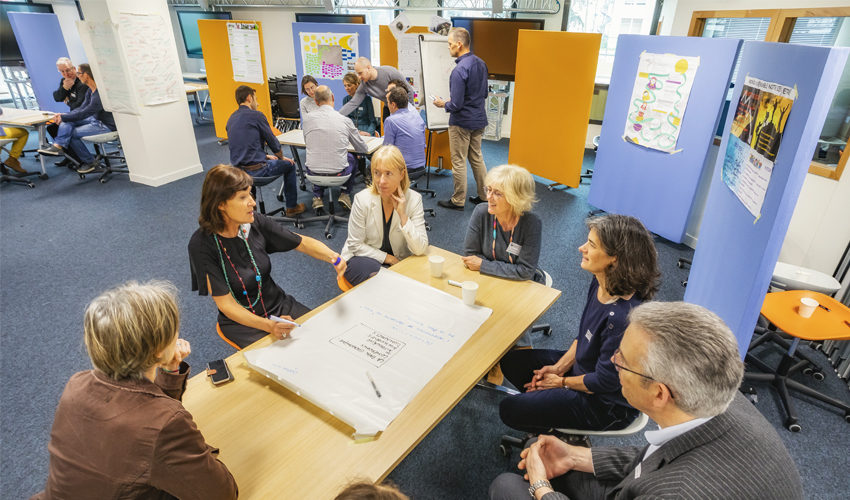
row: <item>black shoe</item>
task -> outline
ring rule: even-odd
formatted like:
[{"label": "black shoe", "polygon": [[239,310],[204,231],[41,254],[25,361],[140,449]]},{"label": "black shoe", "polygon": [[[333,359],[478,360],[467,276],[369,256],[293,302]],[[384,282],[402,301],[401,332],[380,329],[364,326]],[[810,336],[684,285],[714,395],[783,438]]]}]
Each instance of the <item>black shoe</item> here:
[{"label": "black shoe", "polygon": [[456,205],[450,200],[441,200],[437,202],[438,205],[444,208],[460,211],[464,211],[464,206],[462,205]]},{"label": "black shoe", "polygon": [[66,158],[59,162],[55,162],[54,165],[58,167],[68,167],[72,163],[70,159],[66,157]]},{"label": "black shoe", "polygon": [[486,201],[485,199],[481,199],[481,198],[477,196],[475,197],[469,197],[469,201],[474,204],[477,205],[483,203],[487,202]]},{"label": "black shoe", "polygon": [[93,162],[84,165],[77,169],[77,172],[81,174],[89,173],[94,171],[98,168],[99,164]]},{"label": "black shoe", "polygon": [[62,149],[57,147],[54,145],[50,145],[38,149],[37,152],[41,154],[47,155],[58,156],[63,155]]}]

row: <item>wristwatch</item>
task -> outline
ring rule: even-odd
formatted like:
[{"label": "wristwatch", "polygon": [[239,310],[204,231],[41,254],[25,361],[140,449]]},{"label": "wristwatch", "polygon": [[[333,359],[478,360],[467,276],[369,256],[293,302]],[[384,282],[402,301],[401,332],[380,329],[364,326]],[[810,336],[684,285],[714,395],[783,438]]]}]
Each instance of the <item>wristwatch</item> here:
[{"label": "wristwatch", "polygon": [[562,387],[565,389],[569,390],[570,388],[567,384],[567,377],[563,377],[562,380]]},{"label": "wristwatch", "polygon": [[535,495],[535,491],[543,487],[550,488],[548,489],[553,489],[549,481],[545,480],[538,480],[532,484],[528,490],[532,498],[536,500]]}]

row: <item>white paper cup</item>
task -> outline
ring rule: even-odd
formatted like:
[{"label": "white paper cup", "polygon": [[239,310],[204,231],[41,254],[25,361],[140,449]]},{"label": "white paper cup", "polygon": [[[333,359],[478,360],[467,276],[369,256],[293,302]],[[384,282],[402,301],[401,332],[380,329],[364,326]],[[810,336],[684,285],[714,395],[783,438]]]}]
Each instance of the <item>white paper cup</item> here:
[{"label": "white paper cup", "polygon": [[464,304],[470,306],[475,305],[475,301],[477,292],[479,286],[476,282],[472,281],[463,281],[462,284],[462,296]]},{"label": "white paper cup", "polygon": [[444,257],[435,255],[429,257],[430,269],[431,276],[439,279],[442,275],[442,270],[444,261]]},{"label": "white paper cup", "polygon": [[800,282],[808,282],[811,276],[811,273],[805,271],[799,270],[797,271],[796,272],[796,279]]},{"label": "white paper cup", "polygon": [[815,299],[809,298],[801,298],[800,301],[799,311],[799,315],[804,318],[810,318],[814,312],[817,308],[819,304]]}]

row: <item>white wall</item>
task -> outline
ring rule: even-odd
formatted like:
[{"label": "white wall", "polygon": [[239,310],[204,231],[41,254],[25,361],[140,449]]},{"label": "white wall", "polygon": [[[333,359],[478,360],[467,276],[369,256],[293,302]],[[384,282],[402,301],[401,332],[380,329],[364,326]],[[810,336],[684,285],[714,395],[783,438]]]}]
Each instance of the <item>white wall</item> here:
[{"label": "white wall", "polygon": [[52,4],[54,12],[57,16],[69,54],[69,58],[76,65],[87,62],[86,55],[76,25],[76,21],[79,20],[79,14],[75,3],[70,0],[53,0],[45,2]]}]

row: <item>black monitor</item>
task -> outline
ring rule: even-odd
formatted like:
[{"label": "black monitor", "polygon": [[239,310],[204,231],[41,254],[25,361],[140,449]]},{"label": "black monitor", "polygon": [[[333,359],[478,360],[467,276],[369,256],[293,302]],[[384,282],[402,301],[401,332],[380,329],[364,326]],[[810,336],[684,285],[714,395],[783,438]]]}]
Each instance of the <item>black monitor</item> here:
[{"label": "black monitor", "polygon": [[0,5],[0,62],[3,65],[19,65],[23,60],[22,55],[8,17],[9,12],[53,13],[53,7],[49,4],[23,3],[2,2]]},{"label": "black monitor", "polygon": [[366,16],[359,14],[322,14],[300,13],[296,13],[296,22],[329,23],[365,24],[366,24]]},{"label": "black monitor", "polygon": [[231,20],[232,16],[230,12],[215,12],[178,10],[177,14],[181,29],[184,44],[189,58],[203,58],[203,54],[201,44],[198,25],[198,20],[204,20],[208,19],[217,20]]},{"label": "black monitor", "polygon": [[515,77],[518,38],[520,29],[535,30],[543,30],[545,22],[541,19],[511,19],[452,17],[452,26],[466,29],[470,34],[471,42],[470,49],[488,65],[489,79],[513,81]]}]

